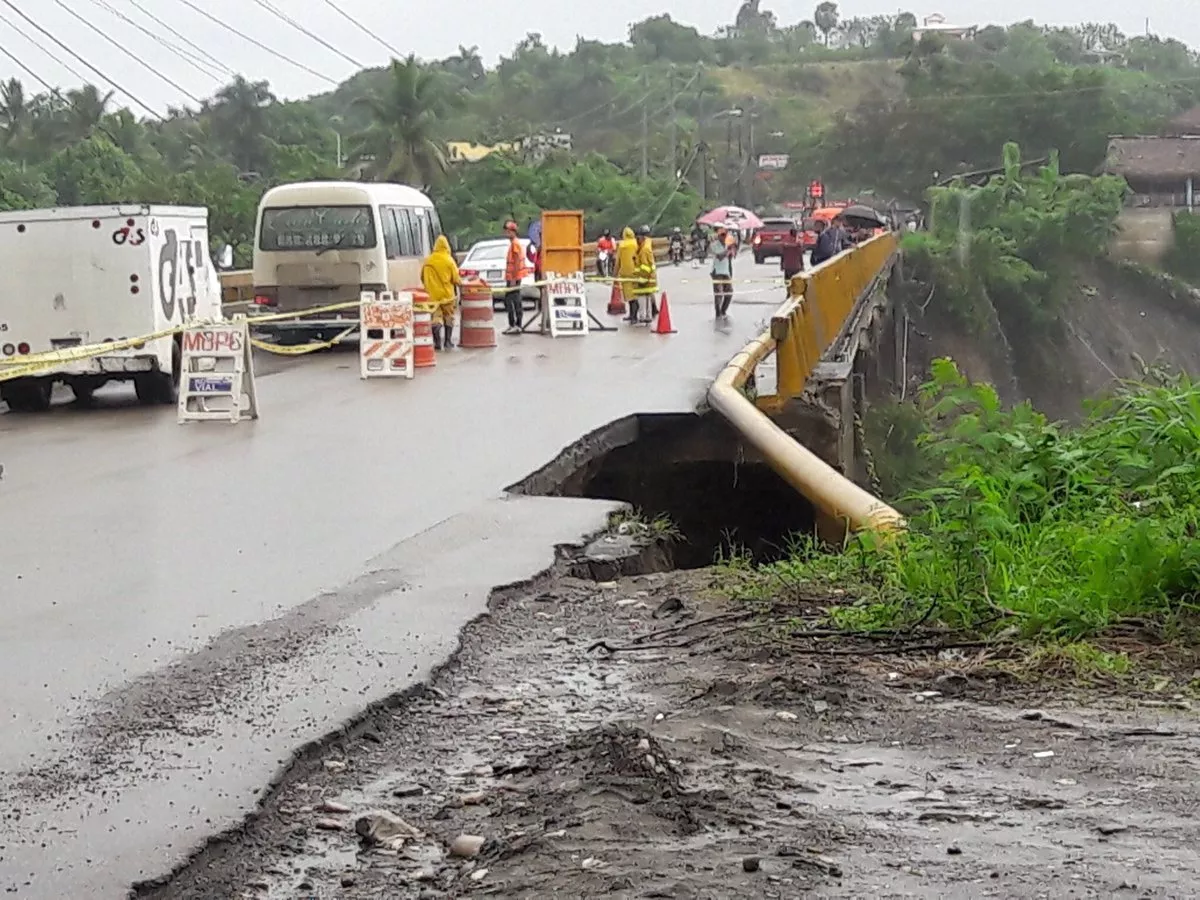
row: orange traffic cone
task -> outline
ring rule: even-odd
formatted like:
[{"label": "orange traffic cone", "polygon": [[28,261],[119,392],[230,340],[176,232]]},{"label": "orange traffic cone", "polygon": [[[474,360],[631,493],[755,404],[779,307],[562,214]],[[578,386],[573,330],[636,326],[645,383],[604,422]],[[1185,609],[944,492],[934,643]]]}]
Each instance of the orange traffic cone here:
[{"label": "orange traffic cone", "polygon": [[612,285],[612,289],[607,309],[608,315],[617,315],[624,316],[627,310],[621,287],[619,282],[614,281]]},{"label": "orange traffic cone", "polygon": [[659,306],[659,314],[654,328],[652,333],[659,334],[672,334],[677,332],[672,325],[670,314],[668,297],[665,291],[662,294]]}]

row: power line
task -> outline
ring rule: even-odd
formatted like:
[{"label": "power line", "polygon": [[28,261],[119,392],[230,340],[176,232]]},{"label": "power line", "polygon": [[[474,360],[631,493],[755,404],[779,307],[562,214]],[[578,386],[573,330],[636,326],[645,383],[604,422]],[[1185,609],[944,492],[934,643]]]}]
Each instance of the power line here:
[{"label": "power line", "polygon": [[35,71],[24,63],[0,43],[0,52],[10,59],[16,66],[37,82],[49,93],[53,93],[55,89],[38,75]]},{"label": "power line", "polygon": [[153,32],[104,0],[93,0],[93,2],[114,16],[177,54],[182,61],[187,63],[206,77],[219,79],[223,76],[216,68],[185,48],[176,44]]},{"label": "power line", "polygon": [[0,19],[14,31],[56,63],[85,84],[89,79],[60,57],[55,54],[9,19],[0,14]]},{"label": "power line", "polygon": [[[558,120],[554,123],[557,127],[561,127],[569,123],[591,117],[614,104],[628,94],[638,89],[641,85],[635,81],[618,90],[612,97],[592,108],[563,119]],[[625,111],[635,108],[638,104],[649,97],[649,92],[639,101],[635,101],[633,105],[628,107]],[[606,121],[610,120],[614,116],[610,116]]]},{"label": "power line", "polygon": [[[337,81],[275,50],[231,26],[222,20],[196,5],[192,0],[178,0],[183,4],[212,22],[236,36],[298,69],[313,75],[330,84],[337,85]],[[0,0],[0,2],[9,2],[9,0]]]},{"label": "power line", "polygon": [[107,76],[101,71],[36,22],[23,12],[10,0],[0,0],[14,12],[40,33],[52,41],[67,53],[92,71],[104,81],[123,94],[156,119],[162,119],[161,115],[135,95]]},{"label": "power line", "polygon": [[254,0],[255,3],[298,31],[331,51],[346,60],[359,69],[367,68],[364,64],[341,51],[323,38],[317,35],[276,7],[268,0]]},{"label": "power line", "polygon": [[662,107],[650,114],[652,117],[656,117],[667,111],[673,111],[675,104],[684,93],[686,93],[699,77],[701,73],[698,70],[687,83],[685,83],[681,89],[673,93],[670,100]]},{"label": "power line", "polygon": [[[88,79],[83,76],[33,38],[14,23],[0,14],[0,19],[19,35],[86,84]],[[70,103],[69,99],[63,95],[59,89],[52,86],[30,68],[22,64],[11,52],[0,45],[0,52],[7,56],[23,69],[36,81],[44,87],[49,95],[64,103]],[[97,122],[94,127],[106,136],[116,147],[121,144],[102,122]]]},{"label": "power line", "polygon": [[127,0],[131,5],[168,32],[193,49],[202,58],[227,75],[232,76],[236,74],[234,70],[196,44],[169,24],[150,12],[136,0]]},{"label": "power line", "polygon": [[62,0],[53,0],[57,5],[115,47],[162,81],[186,96],[198,105],[203,105],[203,100],[130,51],[100,28],[70,7]]},{"label": "power line", "polygon": [[331,8],[365,34],[371,38],[393,54],[397,58],[401,58],[405,55],[389,43],[384,40],[375,32],[364,25],[344,10],[336,3],[331,0],[323,0],[324,3]]}]

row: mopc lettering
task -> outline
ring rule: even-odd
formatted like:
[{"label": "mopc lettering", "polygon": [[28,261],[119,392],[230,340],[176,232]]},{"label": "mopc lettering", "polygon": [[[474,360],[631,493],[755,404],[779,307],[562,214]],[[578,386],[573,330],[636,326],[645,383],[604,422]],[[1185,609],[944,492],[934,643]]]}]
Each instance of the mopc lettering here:
[{"label": "mopc lettering", "polygon": [[223,330],[214,330],[185,331],[183,335],[183,350],[191,352],[239,352],[243,349],[242,339],[240,333],[234,330]]}]

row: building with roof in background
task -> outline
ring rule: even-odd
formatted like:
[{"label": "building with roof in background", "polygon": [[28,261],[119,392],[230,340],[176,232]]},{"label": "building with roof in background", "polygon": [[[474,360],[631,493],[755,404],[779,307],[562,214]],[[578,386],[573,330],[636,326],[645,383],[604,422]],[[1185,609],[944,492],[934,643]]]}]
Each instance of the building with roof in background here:
[{"label": "building with roof in background", "polygon": [[1200,105],[1175,117],[1156,135],[1111,136],[1102,172],[1123,177],[1130,189],[1120,221],[1121,232],[1114,245],[1114,253],[1144,262],[1158,263],[1173,241],[1172,216],[1179,211],[1194,212],[1200,200],[1197,195],[1200,185]]}]

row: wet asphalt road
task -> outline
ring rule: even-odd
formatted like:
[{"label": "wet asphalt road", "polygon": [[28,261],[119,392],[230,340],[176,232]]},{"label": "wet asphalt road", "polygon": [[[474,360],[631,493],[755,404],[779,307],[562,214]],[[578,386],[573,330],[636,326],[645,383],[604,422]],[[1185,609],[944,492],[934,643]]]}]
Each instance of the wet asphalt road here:
[{"label": "wet asphalt road", "polygon": [[[63,405],[42,416],[0,415],[0,515],[0,704],[6,722],[0,748],[0,886],[17,898],[120,897],[132,882],[163,874],[208,836],[240,821],[296,748],[329,732],[369,703],[420,681],[453,652],[462,624],[484,611],[490,588],[529,577],[553,562],[553,547],[601,527],[609,504],[504,496],[502,489],[542,465],[583,434],[629,413],[694,409],[715,372],[762,326],[783,293],[762,284],[740,287],[730,322],[715,324],[704,272],[666,268],[662,276],[679,334],[659,336],[628,328],[581,338],[501,337],[496,351],[454,351],[414,380],[359,380],[357,358],[348,351],[258,360],[261,420],[242,424],[176,424],[173,409],[140,409],[125,385],[103,390],[93,411]],[[776,269],[741,261],[738,277],[767,277]],[[607,292],[594,286],[590,300],[602,319]]]}]

